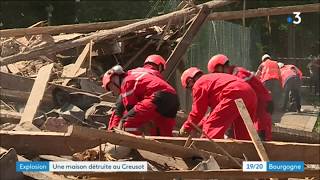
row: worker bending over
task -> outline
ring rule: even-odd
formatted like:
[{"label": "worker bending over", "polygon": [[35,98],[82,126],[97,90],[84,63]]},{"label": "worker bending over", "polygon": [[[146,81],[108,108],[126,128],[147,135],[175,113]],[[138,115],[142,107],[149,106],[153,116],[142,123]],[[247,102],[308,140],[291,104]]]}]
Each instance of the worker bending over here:
[{"label": "worker bending over", "polygon": [[244,68],[243,67],[231,66],[228,57],[222,54],[219,54],[214,56],[209,60],[207,68],[209,73],[225,73],[234,75],[242,79],[249,84],[256,94],[257,98],[257,110],[256,114],[257,118],[254,124],[255,128],[256,128],[259,135],[262,140],[271,140],[272,132],[271,134],[272,122],[271,114],[272,112],[272,99],[270,94],[268,90],[264,86],[261,81],[256,78],[255,75]]},{"label": "worker bending over", "polygon": [[[301,105],[300,88],[301,84],[302,74],[301,70],[299,69],[294,65],[285,65],[282,63],[278,63],[281,72],[282,82],[282,86],[284,89],[284,97],[282,106],[282,110],[285,111],[287,110],[287,106],[289,99],[289,95],[290,91],[292,94],[291,94],[294,100],[295,108],[294,106],[295,111],[299,113],[300,111],[301,113]],[[290,109],[294,108],[293,107],[292,108],[288,108]]]},{"label": "worker bending over", "polygon": [[[273,100],[277,100],[281,99],[281,77],[280,70],[278,66],[277,61],[272,60],[270,56],[267,54],[266,54],[262,56],[262,63],[260,64],[256,73],[256,76],[271,93],[272,98]],[[278,101],[274,101],[274,104],[275,108],[280,108],[280,102]]]},{"label": "worker bending over", "polygon": [[116,95],[120,95],[114,115],[114,117],[110,119],[109,125],[109,129],[119,126],[119,128],[123,128],[127,131],[138,135],[143,133],[149,135],[172,136],[172,131],[175,124],[175,119],[179,104],[175,89],[173,88],[158,75],[162,74],[155,72],[160,70],[152,69],[149,61],[145,66],[147,67],[133,69],[125,73],[119,65],[115,66],[105,73],[103,80],[103,86],[107,90],[111,90]]},{"label": "worker bending over", "polygon": [[[256,107],[257,103],[256,95],[253,89],[243,80],[235,76],[223,73],[214,73],[203,75],[203,72],[199,69],[195,67],[191,67],[183,72],[181,79],[182,87],[192,89],[193,102],[191,111],[187,119],[180,130],[180,134],[189,134],[194,128],[193,124],[196,125],[202,120],[202,128],[204,133],[205,133],[211,138],[217,138],[222,139],[227,129],[233,125],[234,135],[235,139],[249,140],[250,138],[245,125],[241,117],[234,101],[239,98],[242,98],[247,108],[252,119],[255,120]],[[207,111],[208,107],[212,108],[210,114],[204,119],[202,119]]]}]

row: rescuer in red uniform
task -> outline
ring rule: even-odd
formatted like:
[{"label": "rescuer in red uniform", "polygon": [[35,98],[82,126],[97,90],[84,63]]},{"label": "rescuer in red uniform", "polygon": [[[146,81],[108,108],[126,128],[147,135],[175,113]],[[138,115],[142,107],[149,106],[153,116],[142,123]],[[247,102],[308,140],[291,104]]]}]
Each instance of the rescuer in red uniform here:
[{"label": "rescuer in red uniform", "polygon": [[[160,55],[152,54],[154,55],[149,55],[144,62],[144,66],[142,68],[140,67],[130,71],[131,73],[132,71],[139,72],[147,72],[154,75],[159,77],[159,78],[163,79],[161,72],[165,70],[166,66],[166,61]],[[109,121],[108,129],[110,130],[111,129],[118,126],[119,123],[124,114],[127,113],[126,110],[125,106],[123,104],[121,95],[120,97],[119,95],[115,104],[115,110],[113,111]],[[105,79],[108,80],[108,78]],[[128,108],[131,109],[131,107]]]},{"label": "rescuer in red uniform", "polygon": [[290,91],[291,91],[295,104],[296,107],[294,107],[295,109],[298,113],[301,112],[301,105],[300,88],[301,84],[302,74],[301,70],[299,69],[294,65],[285,65],[282,63],[278,63],[281,72],[282,82],[282,86],[284,89],[284,100],[282,106],[282,110],[285,111],[286,111],[289,98],[289,95]]},{"label": "rescuer in red uniform", "polygon": [[255,92],[257,97],[257,110],[256,114],[257,118],[254,125],[257,130],[259,135],[262,140],[271,140],[272,134],[271,130],[272,126],[272,120],[271,116],[272,110],[272,100],[271,96],[269,92],[260,81],[255,76],[252,72],[250,72],[243,67],[231,66],[228,57],[222,54],[219,54],[214,56],[209,60],[207,68],[208,68],[208,72],[213,73],[226,73],[234,75],[242,79],[250,85]]},{"label": "rescuer in red uniform", "polygon": [[175,124],[175,119],[176,113],[179,107],[179,104],[176,92],[169,84],[147,68],[139,68],[131,70],[126,73],[121,70],[116,70],[122,67],[118,65],[107,71],[103,78],[103,85],[107,90],[111,90],[115,94],[120,95],[122,105],[127,113],[121,117],[121,113],[115,113],[119,117],[114,119],[112,123],[109,123],[109,129],[118,126],[123,126],[125,130],[135,134],[142,134],[142,132],[152,135],[168,136],[172,136],[172,131]]},{"label": "rescuer in red uniform", "polygon": [[[203,72],[199,69],[195,67],[191,67],[183,72],[181,78],[182,86],[186,88],[191,88],[193,99],[192,109],[187,119],[180,130],[180,134],[188,134],[194,129],[193,124],[197,126],[202,119],[202,131],[207,134],[211,138],[224,138],[224,133],[232,124],[234,132],[234,138],[239,139],[248,140],[250,138],[245,125],[241,117],[234,101],[239,98],[242,98],[247,108],[252,119],[255,120],[256,106],[257,101],[255,91],[245,81],[232,75],[221,73],[214,73],[203,75]],[[210,114],[204,119],[203,118],[209,106],[211,110]]]},{"label": "rescuer in red uniform", "polygon": [[[281,99],[281,90],[282,92],[281,83],[281,75],[280,70],[278,66],[277,61],[271,59],[271,57],[267,54],[265,54],[262,58],[262,63],[260,64],[256,73],[256,76],[271,93],[272,98],[273,100],[277,100]],[[280,101],[274,101],[274,104],[275,108],[280,108]]]}]

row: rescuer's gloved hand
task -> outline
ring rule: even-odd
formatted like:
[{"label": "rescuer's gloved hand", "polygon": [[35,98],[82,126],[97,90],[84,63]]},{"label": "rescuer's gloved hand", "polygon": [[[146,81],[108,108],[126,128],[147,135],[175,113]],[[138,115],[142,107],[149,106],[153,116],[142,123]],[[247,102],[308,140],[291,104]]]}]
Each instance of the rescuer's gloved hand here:
[{"label": "rescuer's gloved hand", "polygon": [[182,136],[188,136],[189,135],[189,131],[188,133],[184,127],[180,127],[182,128],[179,130],[179,135]]}]

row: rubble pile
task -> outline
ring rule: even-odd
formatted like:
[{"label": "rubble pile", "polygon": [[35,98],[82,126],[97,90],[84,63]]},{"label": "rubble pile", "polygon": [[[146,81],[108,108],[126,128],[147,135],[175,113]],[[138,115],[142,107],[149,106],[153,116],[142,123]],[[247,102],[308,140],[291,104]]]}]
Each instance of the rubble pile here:
[{"label": "rubble pile", "polygon": [[[52,173],[16,173],[13,169],[12,163],[18,161],[53,160],[84,161],[148,161],[148,173],[132,174],[129,178],[135,179],[144,178],[148,179],[171,178],[199,178],[207,176],[212,177],[253,177],[249,174],[244,174],[239,166],[245,160],[261,160],[252,141],[219,140],[211,140],[198,138],[137,136],[121,130],[107,130],[108,122],[115,104],[116,97],[104,90],[101,86],[101,76],[113,65],[120,64],[124,66],[126,70],[143,65],[144,60],[147,56],[156,52],[166,58],[177,56],[171,60],[169,75],[176,70],[182,56],[186,51],[201,24],[196,29],[189,39],[185,39],[188,27],[194,22],[194,17],[200,8],[185,2],[185,8],[169,14],[110,29],[83,30],[65,33],[57,33],[48,30],[56,27],[44,26],[50,33],[40,33],[38,27],[33,26],[40,34],[26,34],[1,37],[0,42],[1,57],[0,80],[0,105],[1,109],[0,130],[0,163],[7,166],[0,166],[1,178],[6,179],[11,176],[20,179],[27,177],[35,179],[53,179],[102,178],[128,178],[128,175],[120,173],[81,173],[77,174],[69,173],[59,175]],[[290,134],[287,130],[278,128],[274,137],[275,140],[290,136],[293,142],[263,142],[271,160],[301,160],[308,164],[319,164],[319,138],[318,134],[297,131]],[[181,125],[188,115],[180,110],[177,115],[177,127]],[[229,1],[214,2],[207,2],[210,8],[224,4]],[[307,169],[304,176],[315,177],[316,171]],[[180,42],[184,42],[180,49],[174,47]],[[15,28],[12,32],[19,33]],[[80,25],[70,25],[75,28]],[[53,155],[49,157],[43,155]]]}]

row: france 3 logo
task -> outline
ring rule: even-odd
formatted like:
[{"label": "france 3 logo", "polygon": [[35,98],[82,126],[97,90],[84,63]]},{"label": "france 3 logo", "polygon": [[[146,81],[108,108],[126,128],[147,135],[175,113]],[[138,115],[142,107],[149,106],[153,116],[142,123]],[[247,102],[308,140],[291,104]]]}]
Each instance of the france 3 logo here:
[{"label": "france 3 logo", "polygon": [[292,23],[297,25],[301,23],[302,19],[300,15],[301,15],[301,12],[293,12],[294,18],[293,18],[290,16],[287,17],[287,21],[289,24],[293,24]]}]

